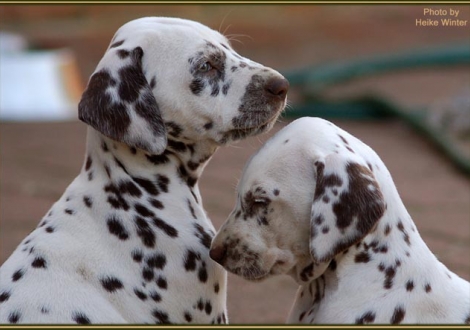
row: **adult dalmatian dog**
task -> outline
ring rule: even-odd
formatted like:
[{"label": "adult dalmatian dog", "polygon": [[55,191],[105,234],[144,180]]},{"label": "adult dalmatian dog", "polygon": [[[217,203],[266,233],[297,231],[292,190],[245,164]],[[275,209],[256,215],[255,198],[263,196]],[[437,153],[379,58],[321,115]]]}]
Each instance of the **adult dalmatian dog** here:
[{"label": "adult dalmatian dog", "polygon": [[449,270],[434,256],[420,236],[398,193],[388,170],[377,154],[363,142],[331,123],[322,119],[305,117],[292,122],[277,133],[248,161],[238,185],[238,198],[234,209],[213,240],[210,255],[228,270],[249,280],[260,280],[278,274],[289,274],[300,286],[288,318],[288,323],[351,324],[381,323],[386,324],[413,323],[470,323],[470,284]]},{"label": "adult dalmatian dog", "polygon": [[0,323],[132,323],[137,324],[160,323],[226,323],[226,271],[209,257],[210,244],[215,231],[203,208],[198,182],[205,166],[218,147],[270,129],[285,106],[288,81],[274,70],[240,56],[231,47],[227,38],[202,24],[184,19],[148,17],[128,22],[118,30],[90,79],[79,104],[79,118],[88,125],[86,155],[81,172],[38,225],[22,242],[0,269]]}]

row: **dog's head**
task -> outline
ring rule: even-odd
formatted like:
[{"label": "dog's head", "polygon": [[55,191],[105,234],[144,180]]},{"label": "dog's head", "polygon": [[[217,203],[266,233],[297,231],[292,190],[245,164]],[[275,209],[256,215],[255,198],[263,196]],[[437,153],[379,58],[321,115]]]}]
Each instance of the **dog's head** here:
[{"label": "dog's head", "polygon": [[167,135],[187,141],[211,140],[219,145],[270,129],[285,105],[288,82],[276,71],[249,60],[237,54],[223,35],[199,23],[183,19],[148,17],[132,21],[124,25],[118,30],[92,76],[79,104],[79,118],[103,134],[115,140],[154,154],[159,154],[166,148]]},{"label": "dog's head", "polygon": [[327,121],[316,118],[302,118],[285,127],[269,140],[248,162],[238,185],[238,199],[234,209],[213,240],[210,254],[212,258],[228,270],[251,280],[261,279],[274,274],[292,274],[299,282],[307,281],[320,275],[335,256],[361,240],[369,233],[385,211],[385,204],[381,189],[370,167],[374,164],[385,168],[378,156],[365,144]]}]

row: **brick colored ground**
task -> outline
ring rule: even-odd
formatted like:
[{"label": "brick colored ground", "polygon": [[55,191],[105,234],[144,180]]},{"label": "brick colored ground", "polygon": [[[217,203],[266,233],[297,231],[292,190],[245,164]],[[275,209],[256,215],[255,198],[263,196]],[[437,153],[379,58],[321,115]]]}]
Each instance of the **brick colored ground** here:
[{"label": "brick colored ground", "polygon": [[[285,71],[309,65],[379,53],[390,53],[408,49],[451,43],[469,39],[470,28],[416,28],[414,21],[422,16],[423,6],[255,6],[251,5],[131,6],[51,6],[0,6],[0,28],[25,33],[37,47],[69,47],[75,51],[81,73],[85,81],[93,70],[117,27],[132,18],[151,15],[180,16],[198,20],[217,29],[224,20],[222,31],[229,26],[228,33],[245,34],[251,37],[238,37],[244,44],[233,43],[239,52],[255,60]],[[333,121],[374,148],[388,166],[400,193],[422,236],[434,253],[454,272],[470,281],[470,181],[455,170],[453,166],[425,140],[398,120],[376,121],[350,121],[337,119]],[[80,170],[85,152],[85,125],[77,121],[58,123],[0,123],[0,264],[4,261],[17,245],[35,226]],[[352,82],[330,89],[329,95],[335,97],[367,92],[378,93],[406,106],[425,106],[452,96],[463,84],[470,84],[470,72],[467,66],[446,70],[422,70],[415,72],[404,72]],[[261,283],[251,283],[229,274],[229,291],[228,302],[230,323],[283,323],[288,312],[297,287],[289,277],[274,278]],[[245,161],[269,137],[289,121],[283,118],[270,133],[219,150],[208,165],[200,184],[206,210],[218,229],[231,210],[235,199],[235,187]],[[470,7],[461,7],[460,17],[470,20]],[[448,8],[444,5],[433,8]]]}]

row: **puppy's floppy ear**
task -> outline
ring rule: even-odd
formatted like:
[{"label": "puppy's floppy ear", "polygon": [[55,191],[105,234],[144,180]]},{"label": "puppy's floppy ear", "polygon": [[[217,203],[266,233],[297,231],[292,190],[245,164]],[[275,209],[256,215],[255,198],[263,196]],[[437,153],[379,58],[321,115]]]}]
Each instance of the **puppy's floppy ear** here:
[{"label": "puppy's floppy ear", "polygon": [[377,222],[384,214],[386,207],[383,196],[375,177],[369,168],[351,160],[347,160],[339,154],[333,154],[315,162],[316,172],[316,184],[311,213],[310,231],[310,252],[314,261],[318,263],[328,261],[339,253],[358,242],[369,233]]},{"label": "puppy's floppy ear", "polygon": [[166,131],[159,108],[151,87],[144,74],[142,67],[142,61],[145,54],[140,46],[125,49],[126,43],[118,42],[110,46],[89,81],[78,107],[79,119],[91,126],[98,131],[114,140],[128,144],[129,146],[142,149],[152,154],[160,154],[165,150],[167,143]]}]

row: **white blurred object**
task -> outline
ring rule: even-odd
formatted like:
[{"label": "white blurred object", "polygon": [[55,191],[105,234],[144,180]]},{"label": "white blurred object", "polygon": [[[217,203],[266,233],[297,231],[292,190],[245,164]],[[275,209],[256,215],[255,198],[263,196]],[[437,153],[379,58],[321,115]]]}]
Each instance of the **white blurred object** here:
[{"label": "white blurred object", "polygon": [[1,53],[0,60],[0,120],[7,121],[49,121],[77,119],[77,106],[82,88],[75,59],[72,52],[66,49],[41,51],[24,51],[26,45],[18,38],[2,35],[0,42]]},{"label": "white blurred object", "polygon": [[448,133],[460,138],[470,138],[470,86],[466,86],[458,93],[450,98],[434,104],[430,109],[429,121],[431,125]]},{"label": "white blurred object", "polygon": [[28,45],[26,39],[19,35],[11,33],[5,32],[0,32],[0,54],[11,52],[15,52],[24,51],[27,49]]}]

